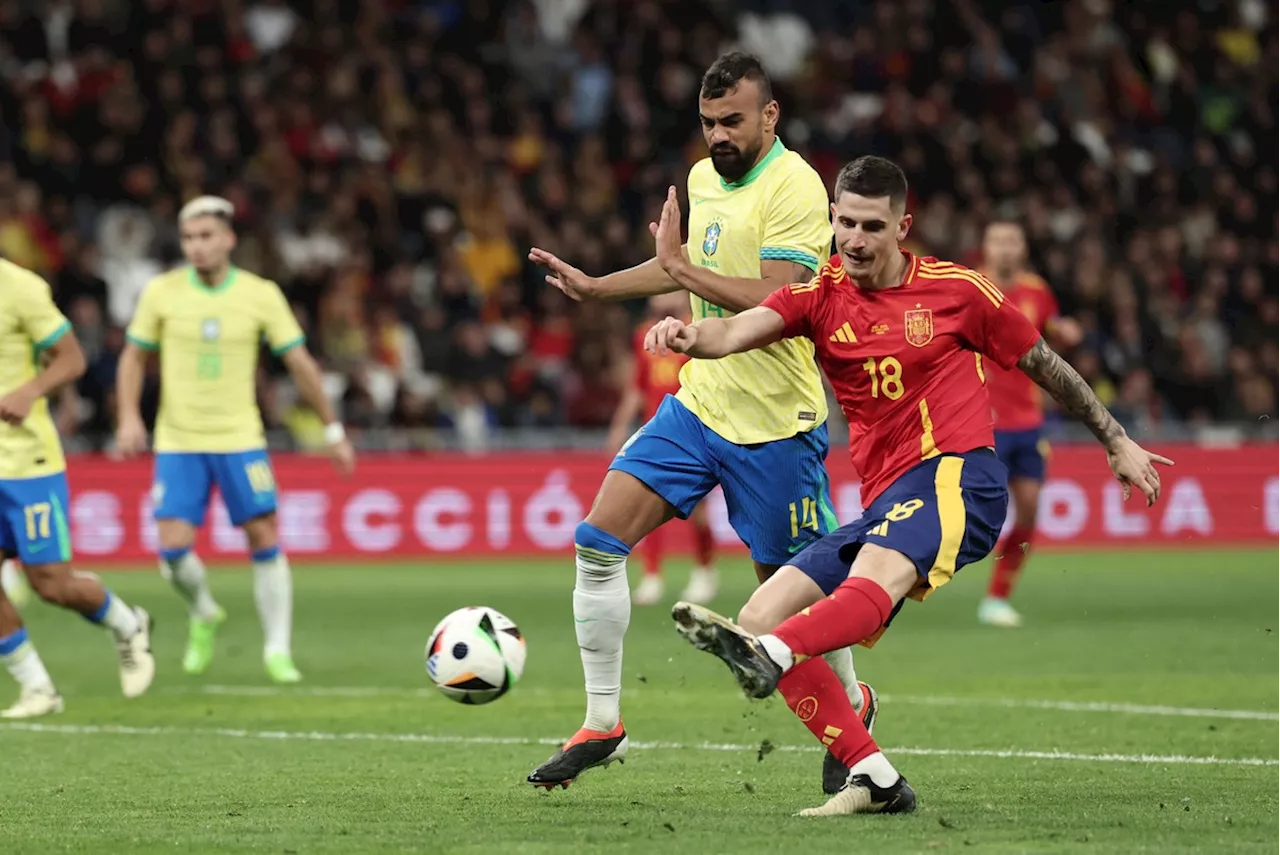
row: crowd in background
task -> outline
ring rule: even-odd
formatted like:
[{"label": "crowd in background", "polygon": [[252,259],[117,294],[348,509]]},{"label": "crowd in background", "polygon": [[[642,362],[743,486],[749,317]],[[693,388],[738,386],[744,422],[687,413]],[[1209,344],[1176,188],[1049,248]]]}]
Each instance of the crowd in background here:
[{"label": "crowd in background", "polygon": [[[653,254],[647,226],[670,183],[682,188],[688,167],[706,154],[696,115],[700,72],[728,45],[743,46],[764,58],[783,109],[780,136],[831,180],[843,161],[866,152],[896,158],[912,180],[913,250],[972,264],[985,221],[1015,215],[1029,230],[1034,265],[1087,334],[1069,358],[1132,430],[1151,432],[1223,420],[1265,426],[1277,413],[1277,47],[1274,8],[1260,0],[874,0],[749,0],[732,4],[700,0],[0,0],[0,254],[47,277],[89,354],[90,371],[58,411],[63,433],[90,439],[110,435],[115,362],[139,292],[150,277],[180,262],[175,215],[182,202],[203,192],[224,195],[236,204],[237,263],[281,283],[325,368],[350,426],[406,428],[413,443],[451,434],[479,446],[492,429],[606,426],[625,382],[638,306],[570,303],[525,259],[529,245],[544,246],[594,274],[630,266]],[[264,417],[305,443],[316,424],[270,359],[260,382]]]}]

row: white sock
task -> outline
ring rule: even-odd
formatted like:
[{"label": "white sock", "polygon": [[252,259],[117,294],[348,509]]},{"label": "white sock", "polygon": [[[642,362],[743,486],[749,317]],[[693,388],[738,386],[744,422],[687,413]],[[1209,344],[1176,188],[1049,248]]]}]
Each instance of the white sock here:
[{"label": "white sock", "polygon": [[284,553],[277,550],[270,556],[253,562],[255,600],[264,634],[264,658],[279,653],[289,655],[291,651],[292,613],[292,585],[290,565]]},{"label": "white sock", "polygon": [[14,561],[6,559],[0,565],[0,586],[11,601],[17,596],[19,587],[22,583],[21,572]]},{"label": "white sock", "polygon": [[867,775],[877,787],[889,787],[896,783],[900,776],[896,769],[891,765],[883,753],[877,751],[853,765],[850,771],[850,775]]},{"label": "white sock", "polygon": [[25,629],[21,629],[6,640],[17,641],[16,645],[9,653],[0,654],[0,658],[11,675],[24,691],[37,690],[55,691],[51,678],[34,646],[26,637]]},{"label": "white sock", "polygon": [[140,627],[136,613],[122,599],[107,590],[106,612],[100,623],[110,629],[117,640],[123,640],[131,637],[139,631]]},{"label": "white sock", "polygon": [[825,653],[823,657],[834,671],[841,683],[855,710],[860,713],[864,702],[863,693],[858,683],[853,661],[852,648],[847,647]]},{"label": "white sock", "polygon": [[162,576],[167,579],[187,603],[191,616],[201,620],[212,620],[219,614],[220,610],[208,587],[206,571],[202,561],[194,550],[187,550],[177,559],[161,558],[160,565]]},{"label": "white sock", "polygon": [[782,668],[784,673],[792,668],[795,663],[793,652],[782,640],[771,634],[767,634],[759,637],[759,641],[772,660]]},{"label": "white sock", "polygon": [[573,611],[587,697],[587,711],[583,727],[594,731],[609,732],[619,723],[623,640],[629,623],[631,607],[625,556],[614,555],[576,545],[576,582],[573,594]]}]

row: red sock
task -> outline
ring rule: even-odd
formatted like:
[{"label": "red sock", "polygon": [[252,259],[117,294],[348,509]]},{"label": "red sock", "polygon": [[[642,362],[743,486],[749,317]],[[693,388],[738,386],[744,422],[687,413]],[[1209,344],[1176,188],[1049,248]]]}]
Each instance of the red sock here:
[{"label": "red sock", "polygon": [[644,539],[643,544],[644,571],[646,575],[655,576],[660,576],[664,549],[664,529],[660,527],[649,533]]},{"label": "red sock", "polygon": [[1035,532],[1034,527],[1021,527],[1015,526],[997,546],[996,555],[987,596],[1006,600],[1011,594],[1024,563]]},{"label": "red sock", "polygon": [[828,663],[820,656],[805,661],[789,670],[778,683],[778,690],[790,708],[820,741],[846,766],[850,767],[879,749],[849,700],[846,692]]},{"label": "red sock", "polygon": [[815,657],[868,639],[881,629],[890,616],[894,605],[888,594],[877,582],[861,577],[846,579],[831,595],[780,624],[771,634],[786,644],[796,656]]},{"label": "red sock", "polygon": [[697,567],[710,568],[714,560],[714,537],[710,526],[703,523],[692,523],[695,548],[695,562]]}]

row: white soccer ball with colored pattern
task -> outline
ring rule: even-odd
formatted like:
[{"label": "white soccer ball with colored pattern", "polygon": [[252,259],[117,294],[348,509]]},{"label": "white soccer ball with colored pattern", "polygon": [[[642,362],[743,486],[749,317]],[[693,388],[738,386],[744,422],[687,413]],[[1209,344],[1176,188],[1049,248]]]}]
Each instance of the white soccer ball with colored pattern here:
[{"label": "white soccer ball with colored pattern", "polygon": [[488,607],[465,607],[448,615],[433,629],[426,648],[426,670],[433,683],[446,697],[464,704],[477,705],[489,703],[507,693],[521,678],[526,656],[526,643],[516,624],[500,612]]}]

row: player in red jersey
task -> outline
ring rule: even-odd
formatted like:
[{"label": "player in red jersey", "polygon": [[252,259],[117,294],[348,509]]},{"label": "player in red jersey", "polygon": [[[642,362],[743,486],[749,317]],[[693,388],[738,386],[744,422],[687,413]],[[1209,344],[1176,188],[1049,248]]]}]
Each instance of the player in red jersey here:
[{"label": "player in red jersey", "polygon": [[765,697],[777,689],[795,713],[848,771],[842,786],[827,803],[802,815],[906,812],[915,809],[915,793],[879,749],[820,654],[852,644],[874,645],[907,597],[922,600],[966,565],[984,558],[994,546],[1007,511],[1007,472],[996,456],[985,369],[992,363],[1024,371],[1096,434],[1126,495],[1136,486],[1152,504],[1161,490],[1154,463],[1171,463],[1133,443],[1076,372],[1048,347],[1033,325],[987,279],[970,269],[901,251],[913,218],[905,212],[907,181],[898,166],[879,157],[862,157],[845,166],[836,181],[833,220],[839,252],[811,282],[782,287],[757,307],[731,318],[704,320],[693,326],[669,317],[650,330],[645,345],[660,354],[670,349],[706,360],[756,348],[789,336],[810,337],[850,425],[850,450],[863,482],[863,516],[810,546],[755,591],[736,624],[700,606],[679,602],[673,610],[679,632],[694,645],[723,659],[749,697]]},{"label": "player in red jersey", "polygon": [[[1025,373],[991,364],[987,373],[987,386],[993,410],[996,453],[1009,471],[1009,491],[1013,507],[1013,526],[997,545],[988,594],[979,607],[979,621],[986,625],[1010,628],[1020,626],[1023,619],[1008,601],[1034,538],[1040,491],[1049,454],[1048,443],[1043,434],[1044,417],[1042,389]],[[1021,224],[1012,220],[996,220],[987,225],[983,246],[983,272],[1055,349],[1071,349],[1081,341],[1082,331],[1073,319],[1061,317],[1057,302],[1047,282],[1027,269],[1027,240]]]},{"label": "player in red jersey", "polygon": [[[651,323],[668,315],[688,317],[688,297],[682,292],[653,296],[648,300],[649,318],[635,335],[632,378],[613,417],[607,442],[610,453],[616,455],[622,448],[638,415],[650,420],[668,395],[673,396],[680,390],[680,371],[689,357],[672,352],[659,356],[644,349],[644,335]],[[708,522],[705,504],[699,503],[688,517],[695,543],[695,563],[680,600],[704,604],[716,597],[717,579],[714,567],[714,538]],[[662,599],[664,591],[662,568],[665,536],[668,526],[661,526],[645,536],[641,545],[645,561],[643,578],[633,592],[632,599],[636,605],[653,605]]]}]

